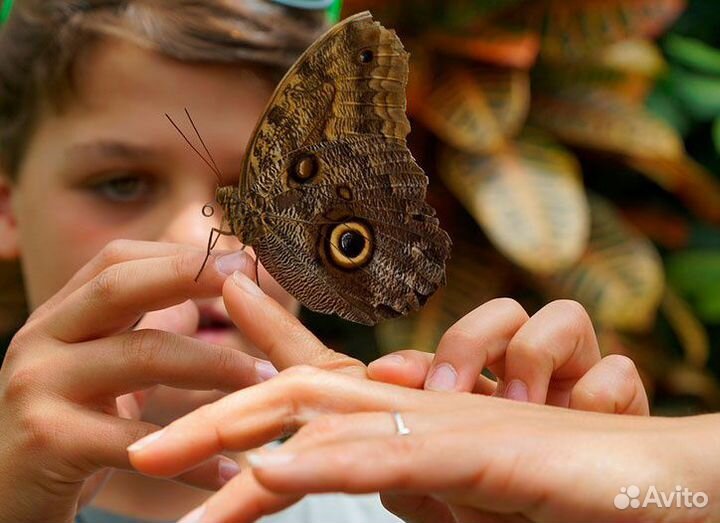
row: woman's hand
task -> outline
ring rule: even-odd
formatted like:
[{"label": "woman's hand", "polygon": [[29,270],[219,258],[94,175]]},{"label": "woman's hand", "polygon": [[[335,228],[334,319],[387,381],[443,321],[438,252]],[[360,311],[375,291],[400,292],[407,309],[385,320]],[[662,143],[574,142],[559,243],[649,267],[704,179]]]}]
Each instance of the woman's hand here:
[{"label": "woman's hand", "polygon": [[[257,383],[272,374],[273,367],[233,349],[215,346],[179,334],[152,329],[131,330],[145,313],[183,303],[189,298],[217,297],[228,274],[238,270],[253,271],[253,263],[246,255],[225,257],[223,266],[214,263],[221,255],[214,256],[198,282],[193,280],[206,254],[203,250],[172,244],[120,241],[111,243],[71,279],[54,297],[37,309],[13,339],[0,372],[0,425],[4,431],[0,448],[0,521],[47,522],[72,522],[79,504],[88,501],[106,476],[108,467],[130,469],[126,448],[134,440],[160,427],[138,420],[140,409],[137,392],[157,384],[196,390],[222,389],[229,392]],[[232,459],[216,456],[176,479],[212,490],[223,484],[219,465],[233,466]],[[149,316],[140,323],[150,325]]]},{"label": "woman's hand", "polygon": [[[456,324],[444,338],[433,365],[430,355],[409,351],[402,353],[399,363],[388,361],[392,356],[370,365],[370,374],[411,387],[422,387],[427,381],[428,369],[451,365],[458,377],[454,390],[478,390],[492,393],[494,384],[480,375],[483,366],[490,365],[497,375],[524,383],[528,391],[523,400],[544,401],[547,394],[557,404],[594,411],[646,414],[648,409],[645,392],[632,362],[622,357],[601,358],[588,316],[573,302],[554,302],[530,319],[518,305],[510,300],[496,300],[479,308]],[[267,297],[248,279],[241,275],[226,282],[223,294],[230,315],[238,326],[280,369],[304,363],[331,370],[345,371],[354,376],[364,377],[363,369],[354,362],[327,349],[293,317]],[[413,496],[384,494],[384,501],[394,512],[409,520],[415,520],[416,507],[421,500]],[[357,402],[346,402],[344,396],[329,397],[330,404],[323,407],[332,412],[351,412],[358,407]],[[252,445],[235,450],[245,450],[282,435],[275,426],[271,431],[259,435]],[[206,455],[194,456],[190,449],[185,467]],[[169,471],[143,468],[145,472],[165,474]],[[380,408],[370,402],[362,410],[376,410]],[[252,476],[241,481],[252,484]],[[175,455],[176,463],[184,462]],[[260,404],[261,411],[269,406]]]},{"label": "woman's hand", "polygon": [[[307,493],[340,491],[354,493],[387,491],[414,496],[427,502],[417,509],[415,521],[426,523],[514,522],[521,521],[560,523],[643,521],[714,521],[720,514],[712,502],[720,493],[714,480],[718,456],[701,448],[701,440],[710,449],[717,442],[718,422],[717,417],[670,419],[588,413],[476,395],[419,391],[355,378],[307,367],[296,367],[265,383],[234,393],[179,420],[132,448],[131,460],[137,468],[147,474],[174,475],[225,449],[246,450],[288,432],[298,431],[282,448],[253,454],[249,460],[255,469],[239,474],[193,515],[208,523],[244,523],[289,506]],[[644,491],[653,484],[661,492],[674,493],[676,485],[709,495],[711,504],[703,509],[649,507],[622,511],[614,507],[615,497],[632,484]],[[398,436],[390,411],[400,411],[412,434]]]}]

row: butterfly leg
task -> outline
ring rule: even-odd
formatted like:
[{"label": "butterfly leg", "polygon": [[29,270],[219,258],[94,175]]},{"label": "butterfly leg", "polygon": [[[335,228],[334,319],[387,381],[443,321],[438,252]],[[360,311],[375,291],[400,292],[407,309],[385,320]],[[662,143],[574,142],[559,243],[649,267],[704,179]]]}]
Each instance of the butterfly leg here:
[{"label": "butterfly leg", "polygon": [[[215,228],[212,228],[208,241],[206,256],[200,269],[198,273],[195,278],[196,283],[197,282],[202,272],[206,266],[212,251],[216,245],[219,240],[220,236],[224,235],[228,235],[232,236],[235,235],[231,232]],[[214,238],[214,236],[217,232],[217,237]]]}]

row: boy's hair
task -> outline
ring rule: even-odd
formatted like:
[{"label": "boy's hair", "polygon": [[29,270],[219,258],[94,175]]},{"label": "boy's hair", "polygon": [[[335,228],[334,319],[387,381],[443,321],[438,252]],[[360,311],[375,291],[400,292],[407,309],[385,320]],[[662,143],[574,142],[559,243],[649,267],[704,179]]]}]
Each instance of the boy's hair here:
[{"label": "boy's hair", "polygon": [[119,37],[179,60],[191,62],[247,62],[265,67],[280,74],[325,30],[326,16],[324,12],[288,8],[267,0],[16,0],[15,8],[6,26],[0,30],[0,165],[9,176],[15,177],[23,157],[23,153],[41,109],[46,102],[58,109],[72,89],[73,67],[80,52],[98,38],[105,36]]},{"label": "boy's hair", "polygon": [[[124,39],[182,61],[201,62],[249,63],[267,68],[269,73],[279,78],[293,61],[326,29],[326,14],[322,11],[300,10],[279,5],[267,0],[16,0],[14,10],[5,26],[0,29],[0,169],[12,179],[16,177],[23,160],[25,149],[43,109],[49,107],[59,110],[73,91],[74,68],[78,57],[97,39],[110,36]],[[17,263],[1,262],[0,279],[3,289],[0,293],[0,362],[3,355],[2,336],[19,325],[26,317],[23,291]]]}]

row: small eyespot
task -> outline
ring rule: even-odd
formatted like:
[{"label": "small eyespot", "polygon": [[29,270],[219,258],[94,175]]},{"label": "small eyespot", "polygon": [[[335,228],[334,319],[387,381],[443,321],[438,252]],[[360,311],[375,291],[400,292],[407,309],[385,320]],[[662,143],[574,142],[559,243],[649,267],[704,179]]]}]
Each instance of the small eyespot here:
[{"label": "small eyespot", "polygon": [[338,196],[338,197],[344,200],[348,201],[352,200],[353,196],[352,190],[347,186],[345,185],[339,185],[336,191]]},{"label": "small eyespot", "polygon": [[361,51],[359,55],[359,61],[364,64],[366,64],[370,63],[374,59],[374,55],[373,51],[369,49],[364,49],[366,50]]},{"label": "small eyespot", "polygon": [[297,182],[304,183],[308,181],[317,175],[319,171],[319,163],[317,159],[314,155],[306,155],[297,159],[291,170],[291,175]]},{"label": "small eyespot", "polygon": [[345,222],[335,226],[331,231],[327,247],[329,259],[342,269],[358,269],[366,265],[371,261],[374,249],[373,246],[373,236],[372,231],[368,225],[362,222],[356,221]]}]

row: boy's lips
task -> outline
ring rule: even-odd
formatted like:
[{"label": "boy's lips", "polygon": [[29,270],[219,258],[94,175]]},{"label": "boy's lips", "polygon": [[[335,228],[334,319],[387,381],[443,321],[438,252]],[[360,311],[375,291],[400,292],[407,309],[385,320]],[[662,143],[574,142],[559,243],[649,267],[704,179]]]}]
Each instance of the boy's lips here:
[{"label": "boy's lips", "polygon": [[236,332],[234,325],[227,315],[226,311],[207,305],[198,306],[199,316],[199,323],[194,337],[213,343],[220,343],[230,341],[230,337]]}]

